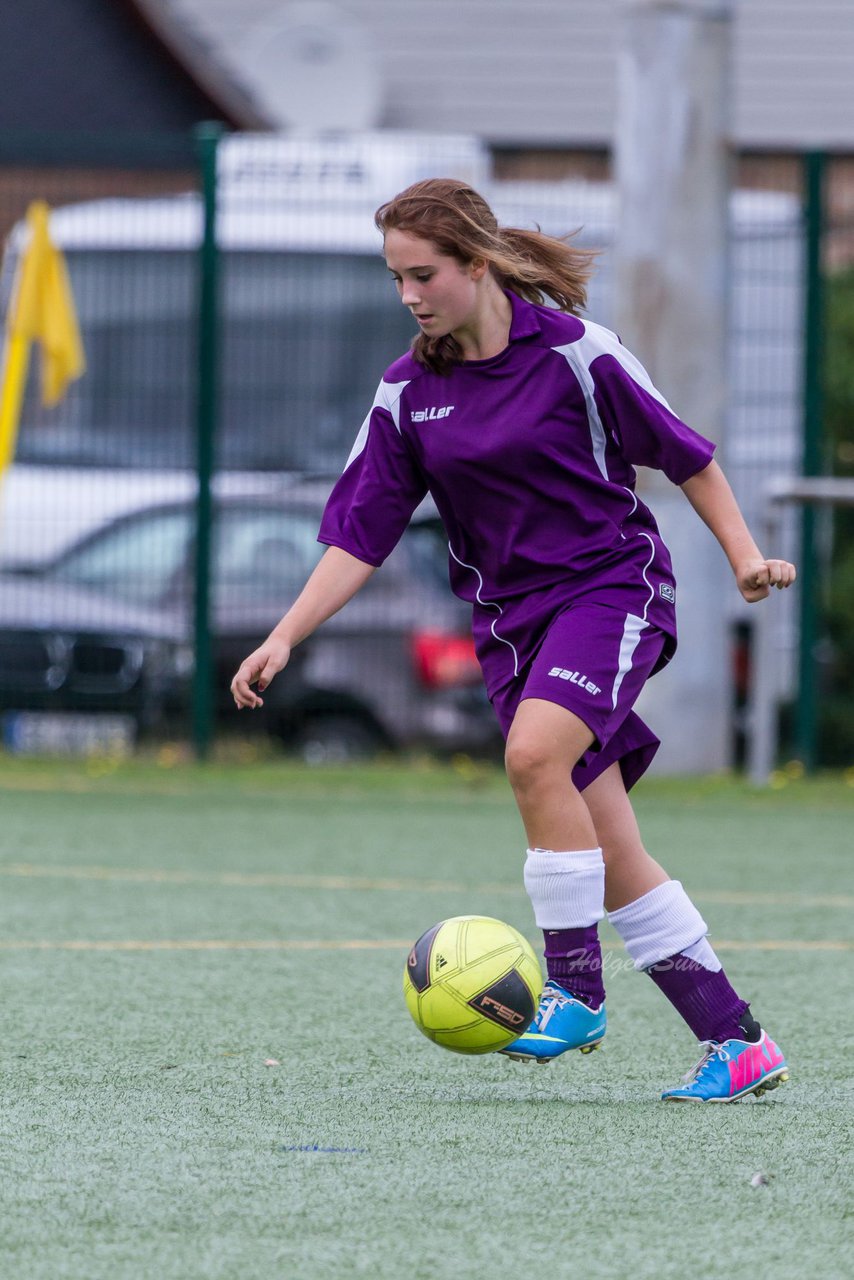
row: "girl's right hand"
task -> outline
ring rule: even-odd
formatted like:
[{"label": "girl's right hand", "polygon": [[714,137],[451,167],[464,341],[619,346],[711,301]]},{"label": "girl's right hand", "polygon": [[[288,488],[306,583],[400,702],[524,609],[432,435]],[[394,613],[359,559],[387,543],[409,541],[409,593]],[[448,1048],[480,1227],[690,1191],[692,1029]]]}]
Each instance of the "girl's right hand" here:
[{"label": "girl's right hand", "polygon": [[749,560],[736,571],[736,577],[741,594],[748,603],[754,603],[767,598],[772,587],[784,589],[792,585],[796,578],[796,567],[789,562],[777,559],[765,559],[761,558]]},{"label": "girl's right hand", "polygon": [[[230,688],[238,709],[247,708],[254,709],[264,706],[263,699],[259,696],[267,687],[276,674],[286,666],[291,652],[291,646],[284,641],[271,636],[257,649],[246,658],[233,678]],[[258,694],[250,687],[257,683]]]}]

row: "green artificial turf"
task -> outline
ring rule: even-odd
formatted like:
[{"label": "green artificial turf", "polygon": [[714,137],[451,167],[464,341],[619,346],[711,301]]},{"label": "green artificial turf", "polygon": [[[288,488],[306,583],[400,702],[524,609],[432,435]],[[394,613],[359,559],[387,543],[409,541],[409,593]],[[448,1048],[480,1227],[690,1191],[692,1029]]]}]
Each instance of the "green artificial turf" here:
[{"label": "green artificial turf", "polygon": [[405,1011],[400,986],[407,945],[435,920],[466,911],[500,916],[538,942],[521,882],[522,830],[502,776],[469,763],[312,772],[267,761],[195,766],[168,757],[132,765],[3,762],[0,769],[3,1140],[0,1150],[0,1277],[105,1279],[462,1280],[503,1275],[682,1279],[759,1270],[777,1280],[850,1275],[851,1169],[852,880],[854,789],[844,775],[809,782],[779,774],[775,790],[760,793],[730,779],[642,783],[635,798],[647,846],[696,897],[731,977],[789,1056],[792,1080],[773,1095],[727,1108],[664,1106],[657,1099],[696,1059],[694,1040],[649,981],[629,970],[611,927],[603,926],[611,1023],[603,1051],[541,1067],[449,1054],[420,1036]]}]

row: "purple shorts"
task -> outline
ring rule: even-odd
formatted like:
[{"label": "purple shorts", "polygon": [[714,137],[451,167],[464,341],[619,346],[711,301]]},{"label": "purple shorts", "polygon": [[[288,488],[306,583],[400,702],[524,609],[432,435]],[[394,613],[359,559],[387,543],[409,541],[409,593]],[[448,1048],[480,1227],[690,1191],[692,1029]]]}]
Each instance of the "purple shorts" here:
[{"label": "purple shorts", "polygon": [[553,620],[535,657],[516,681],[498,692],[492,699],[505,739],[521,700],[534,697],[561,705],[580,718],[595,734],[595,742],[573,769],[573,783],[581,791],[614,762],[619,761],[627,791],[642,776],[654,757],[660,741],[632,709],[641,690],[658,663],[667,637],[656,627],[609,605],[585,602],[570,607]]}]

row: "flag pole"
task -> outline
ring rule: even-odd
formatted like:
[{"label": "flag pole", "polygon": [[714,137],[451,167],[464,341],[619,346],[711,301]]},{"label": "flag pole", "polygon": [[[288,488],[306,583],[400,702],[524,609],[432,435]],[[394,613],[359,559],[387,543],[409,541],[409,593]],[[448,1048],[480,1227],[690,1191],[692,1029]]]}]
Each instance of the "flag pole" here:
[{"label": "flag pole", "polygon": [[0,399],[0,478],[11,464],[15,453],[21,405],[26,384],[29,364],[30,340],[19,334],[8,334],[5,347],[2,381],[2,395]]}]

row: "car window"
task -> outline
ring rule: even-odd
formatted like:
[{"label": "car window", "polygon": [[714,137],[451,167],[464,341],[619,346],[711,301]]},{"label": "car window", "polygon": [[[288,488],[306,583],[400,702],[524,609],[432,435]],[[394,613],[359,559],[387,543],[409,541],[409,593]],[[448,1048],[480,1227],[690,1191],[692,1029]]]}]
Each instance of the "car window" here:
[{"label": "car window", "polygon": [[[189,509],[154,511],[109,526],[63,557],[53,575],[63,581],[101,591],[125,600],[154,605],[192,597],[193,550],[195,542],[195,511]],[[316,539],[319,515],[275,509],[225,508],[214,523],[213,574],[217,592],[221,599],[277,599],[298,593],[323,551]]]},{"label": "car window", "polygon": [[217,591],[225,597],[234,597],[267,599],[294,595],[300,590],[319,559],[323,549],[316,540],[319,516],[284,510],[239,508],[222,512],[216,533],[215,576]]},{"label": "car window", "polygon": [[134,519],[117,522],[68,552],[56,566],[53,575],[63,581],[98,590],[136,603],[155,604],[163,600],[187,563],[194,529],[192,511],[188,508],[148,513]]}]

